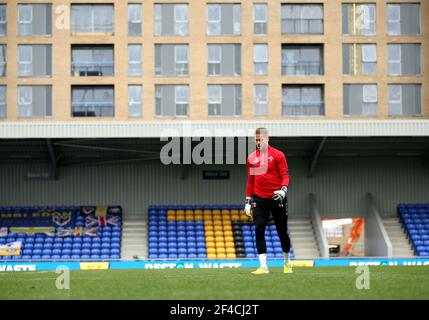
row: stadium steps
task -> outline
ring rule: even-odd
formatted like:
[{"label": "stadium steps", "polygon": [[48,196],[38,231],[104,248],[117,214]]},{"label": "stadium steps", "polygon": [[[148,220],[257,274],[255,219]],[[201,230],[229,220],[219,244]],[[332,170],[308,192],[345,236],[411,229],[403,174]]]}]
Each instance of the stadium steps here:
[{"label": "stadium steps", "polygon": [[122,253],[122,259],[126,260],[130,260],[137,256],[147,257],[147,222],[142,215],[141,217],[131,217],[125,218],[123,222],[122,245],[121,251]]},{"label": "stadium steps", "polygon": [[310,218],[302,218],[298,219],[288,219],[288,227],[295,256],[296,259],[309,258],[315,258],[320,257],[314,232],[312,224]]},{"label": "stadium steps", "polygon": [[389,238],[392,244],[392,254],[394,258],[405,257],[411,257],[415,256],[414,252],[409,241],[405,232],[403,229],[399,219],[395,217],[396,218],[384,218],[382,219]]}]

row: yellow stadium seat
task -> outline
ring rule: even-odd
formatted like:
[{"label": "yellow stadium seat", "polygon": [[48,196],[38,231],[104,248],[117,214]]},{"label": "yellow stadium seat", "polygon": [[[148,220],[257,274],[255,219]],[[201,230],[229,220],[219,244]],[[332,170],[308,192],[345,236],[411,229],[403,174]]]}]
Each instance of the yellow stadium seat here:
[{"label": "yellow stadium seat", "polygon": [[211,253],[215,253],[216,251],[215,247],[208,247],[206,250],[207,254]]},{"label": "yellow stadium seat", "polygon": [[218,256],[214,253],[209,253],[211,254],[207,254],[207,258],[210,259],[216,259],[217,257]]},{"label": "yellow stadium seat", "polygon": [[231,218],[232,221],[240,221],[240,217],[237,215],[232,215]]},{"label": "yellow stadium seat", "polygon": [[230,253],[235,254],[235,248],[226,248],[226,253]]},{"label": "yellow stadium seat", "polygon": [[212,228],[214,228],[214,231],[223,231],[223,227],[220,225],[216,225]]},{"label": "yellow stadium seat", "polygon": [[218,259],[225,259],[226,258],[226,254],[222,253],[219,253],[216,255]]},{"label": "yellow stadium seat", "polygon": [[221,253],[225,254],[226,252],[225,248],[223,247],[216,247],[216,253],[219,253],[217,254]]},{"label": "yellow stadium seat", "polygon": [[205,214],[211,214],[212,212],[213,211],[207,209],[202,212]]},{"label": "yellow stadium seat", "polygon": [[204,220],[205,226],[209,225],[213,225],[213,221],[210,219],[206,219]]},{"label": "yellow stadium seat", "polygon": [[232,210],[230,211],[231,215],[235,214],[239,214],[239,211],[237,210]]},{"label": "yellow stadium seat", "polygon": [[236,257],[235,252],[234,254],[230,253],[227,253],[226,258],[231,259],[235,259]]},{"label": "yellow stadium seat", "polygon": [[198,214],[197,213],[194,217],[196,221],[201,220],[203,220],[203,215]]},{"label": "yellow stadium seat", "polygon": [[227,236],[224,231],[224,236],[225,242],[234,242],[234,240],[233,236]]},{"label": "yellow stadium seat", "polygon": [[215,237],[220,236],[224,237],[222,236],[224,235],[223,231],[215,231],[214,234],[215,232]]},{"label": "yellow stadium seat", "polygon": [[216,209],[215,208],[212,212],[214,213],[212,214],[219,214],[222,212],[220,210]]},{"label": "yellow stadium seat", "polygon": [[214,242],[215,240],[216,239],[212,236],[207,236],[206,234],[205,240],[206,238],[206,243],[210,242]]},{"label": "yellow stadium seat", "polygon": [[201,210],[194,210],[194,214],[196,215],[199,214],[203,214],[203,211]]},{"label": "yellow stadium seat", "polygon": [[194,216],[184,216],[186,217],[186,221],[194,221]]},{"label": "yellow stadium seat", "polygon": [[228,248],[235,248],[235,246],[233,242],[227,241],[229,242],[225,241],[225,247]]},{"label": "yellow stadium seat", "polygon": [[227,230],[223,232],[225,238],[228,237],[232,237],[233,239],[233,233],[234,232],[230,231]]},{"label": "yellow stadium seat", "polygon": [[213,221],[213,225],[216,226],[222,226],[222,222],[218,220],[214,220],[216,221]]},{"label": "yellow stadium seat", "polygon": [[213,237],[214,237],[214,231],[212,230],[205,230],[205,234],[206,238],[210,236]]},{"label": "yellow stadium seat", "polygon": [[217,216],[213,216],[213,221],[222,221],[222,219],[220,215],[215,215]]},{"label": "yellow stadium seat", "polygon": [[224,224],[223,227],[224,230],[229,230],[227,231],[232,230],[232,228],[231,224]]},{"label": "yellow stadium seat", "polygon": [[211,242],[207,241],[206,243],[206,247],[207,249],[211,248],[215,248],[216,247],[215,242]]},{"label": "yellow stadium seat", "polygon": [[189,214],[193,215],[194,213],[194,211],[192,210],[185,210],[185,214],[188,215]]},{"label": "yellow stadium seat", "polygon": [[176,210],[176,214],[185,214],[185,211],[183,210]]},{"label": "yellow stadium seat", "polygon": [[217,251],[217,250],[221,250],[225,251],[225,243],[221,242],[216,242],[216,253]]},{"label": "yellow stadium seat", "polygon": [[174,216],[169,216],[168,218],[167,216],[167,221],[176,221],[176,217]]},{"label": "yellow stadium seat", "polygon": [[224,237],[217,236],[216,238],[215,236],[215,242],[218,243],[218,242],[221,243],[225,244],[225,242]]},{"label": "yellow stadium seat", "polygon": [[221,211],[221,214],[224,215],[229,215],[230,214],[230,210],[227,210],[225,209]]},{"label": "yellow stadium seat", "polygon": [[167,215],[173,214],[174,216],[176,213],[176,211],[174,210],[168,210],[167,213]]}]

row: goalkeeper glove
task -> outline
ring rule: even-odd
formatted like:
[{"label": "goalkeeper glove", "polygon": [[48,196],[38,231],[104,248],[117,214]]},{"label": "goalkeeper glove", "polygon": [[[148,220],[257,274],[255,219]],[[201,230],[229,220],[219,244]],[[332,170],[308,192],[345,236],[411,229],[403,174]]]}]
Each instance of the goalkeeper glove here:
[{"label": "goalkeeper glove", "polygon": [[277,201],[283,201],[285,199],[288,188],[285,186],[284,185],[281,189],[281,190],[274,191],[274,194],[273,199]]},{"label": "goalkeeper glove", "polygon": [[247,217],[251,217],[251,197],[246,197],[245,203],[245,207],[244,210]]}]

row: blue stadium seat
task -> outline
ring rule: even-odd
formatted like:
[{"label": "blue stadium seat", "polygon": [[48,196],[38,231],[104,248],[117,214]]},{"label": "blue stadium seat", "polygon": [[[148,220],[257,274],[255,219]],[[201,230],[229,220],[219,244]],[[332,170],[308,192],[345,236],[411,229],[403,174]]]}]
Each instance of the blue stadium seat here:
[{"label": "blue stadium seat", "polygon": [[33,254],[31,259],[34,260],[41,260],[42,258],[42,256],[38,254]]},{"label": "blue stadium seat", "polygon": [[62,251],[62,255],[71,255],[72,250],[70,249],[63,249]]},{"label": "blue stadium seat", "polygon": [[44,243],[43,248],[46,249],[52,249],[53,248],[53,244],[51,243]]},{"label": "blue stadium seat", "polygon": [[100,255],[93,254],[89,257],[92,259],[100,259]]}]

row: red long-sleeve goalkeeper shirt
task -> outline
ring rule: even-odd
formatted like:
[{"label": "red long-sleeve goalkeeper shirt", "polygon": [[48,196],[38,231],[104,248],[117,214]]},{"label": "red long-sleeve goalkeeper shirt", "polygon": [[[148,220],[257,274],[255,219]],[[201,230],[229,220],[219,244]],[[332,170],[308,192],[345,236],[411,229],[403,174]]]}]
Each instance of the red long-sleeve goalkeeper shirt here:
[{"label": "red long-sleeve goalkeeper shirt", "polygon": [[257,150],[248,156],[247,161],[247,169],[248,179],[246,189],[246,197],[258,196],[262,198],[271,199],[274,195],[274,191],[280,190],[282,186],[289,187],[289,177],[287,161],[284,153],[270,146],[267,146],[267,150],[263,153],[259,150]]}]

